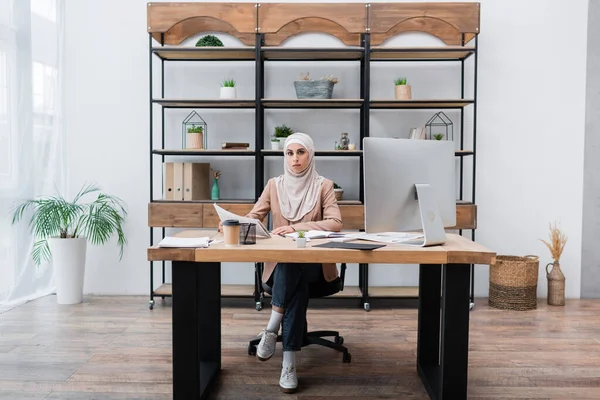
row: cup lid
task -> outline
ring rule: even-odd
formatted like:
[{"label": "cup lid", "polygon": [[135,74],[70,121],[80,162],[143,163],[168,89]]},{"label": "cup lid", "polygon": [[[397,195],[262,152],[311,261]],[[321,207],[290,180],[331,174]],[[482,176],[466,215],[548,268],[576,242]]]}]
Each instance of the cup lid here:
[{"label": "cup lid", "polygon": [[225,220],[223,223],[224,226],[235,226],[240,225],[239,220],[231,219],[229,220]]}]

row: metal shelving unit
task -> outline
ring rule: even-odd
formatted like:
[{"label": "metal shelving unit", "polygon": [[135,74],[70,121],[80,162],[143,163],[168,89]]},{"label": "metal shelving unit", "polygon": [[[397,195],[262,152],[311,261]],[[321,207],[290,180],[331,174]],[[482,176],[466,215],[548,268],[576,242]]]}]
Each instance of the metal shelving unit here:
[{"label": "metal shelving unit", "polygon": [[[254,199],[232,199],[218,201],[227,204],[251,205],[258,199],[264,187],[265,157],[282,157],[281,152],[265,149],[264,114],[273,109],[355,109],[360,115],[359,143],[356,151],[317,150],[316,156],[359,158],[359,199],[345,200],[340,204],[363,205],[364,197],[362,138],[370,136],[370,118],[372,110],[397,110],[401,112],[430,109],[434,110],[447,109],[460,111],[460,149],[455,151],[460,163],[460,202],[468,198],[475,205],[477,81],[477,63],[479,24],[479,3],[420,3],[422,8],[401,3],[361,4],[302,4],[204,3],[201,8],[197,3],[179,3],[176,11],[170,3],[148,3],[149,62],[150,168],[150,204],[212,203],[212,201],[177,202],[154,199],[154,162],[164,162],[166,156],[250,157],[254,158]],[[165,111],[169,109],[253,109],[255,117],[254,150],[193,150],[165,148]],[[360,63],[360,94],[358,99],[309,100],[265,98],[265,62],[351,61]],[[253,63],[255,71],[255,93],[253,99],[187,99],[165,98],[165,63],[170,62],[200,62],[205,61],[240,61]],[[455,98],[400,100],[371,98],[371,65],[380,62],[459,62],[461,67],[460,77],[461,85],[460,95]],[[420,19],[422,25],[419,29],[439,37],[447,46],[413,47],[382,46],[383,40],[403,31],[401,21],[410,21],[409,14]],[[379,288],[369,291],[369,265],[359,264],[359,287],[348,288],[347,297],[359,298],[364,309],[370,309],[369,298],[418,297],[413,288]],[[347,46],[340,48],[285,47],[280,44],[286,38],[305,30],[314,32],[313,22],[321,18],[323,22],[322,30],[342,40]],[[190,47],[176,46],[184,39],[199,32],[220,30],[237,37],[246,46],[224,47]],[[223,296],[253,297],[259,310],[262,306],[263,295],[259,284],[262,265],[256,263],[254,288],[233,288],[223,284]],[[165,279],[165,264],[162,262],[162,285],[155,290],[154,265],[150,261],[150,309],[154,304],[154,296],[170,297],[170,285]],[[467,107],[473,107],[473,142],[471,148],[465,148],[464,112]],[[473,96],[466,97],[465,61],[473,57]],[[469,197],[463,193],[465,162],[472,162],[472,192]],[[157,105],[160,109],[160,143],[155,146],[155,115]],[[154,87],[155,71],[153,67],[154,56],[160,61],[160,82],[158,91]],[[455,27],[455,32],[440,28],[440,20]],[[471,265],[471,300],[474,292],[474,271]],[[150,245],[154,245],[154,230],[158,227],[150,226]],[[306,18],[307,26],[295,23]],[[275,21],[273,14],[286,21]],[[206,26],[205,16],[213,22]],[[474,226],[470,237],[475,240]],[[334,28],[328,20],[337,21]],[[160,227],[164,238],[166,227]]]}]

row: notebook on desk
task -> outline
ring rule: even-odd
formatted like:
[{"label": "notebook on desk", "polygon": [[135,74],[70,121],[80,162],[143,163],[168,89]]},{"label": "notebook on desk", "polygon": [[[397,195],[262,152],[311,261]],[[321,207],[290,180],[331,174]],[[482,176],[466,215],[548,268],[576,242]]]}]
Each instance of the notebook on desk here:
[{"label": "notebook on desk", "polygon": [[366,244],[360,243],[338,242],[328,242],[312,246],[313,247],[336,248],[348,249],[365,250],[372,250],[387,246],[384,244]]}]

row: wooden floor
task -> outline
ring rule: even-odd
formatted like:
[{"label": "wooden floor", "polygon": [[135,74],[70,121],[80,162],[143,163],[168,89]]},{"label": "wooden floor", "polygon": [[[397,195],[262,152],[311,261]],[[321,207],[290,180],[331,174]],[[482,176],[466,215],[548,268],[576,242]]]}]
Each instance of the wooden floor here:
[{"label": "wooden floor", "polygon": [[[154,311],[149,311],[146,297],[89,297],[81,305],[57,306],[55,296],[49,296],[3,312],[0,316],[0,399],[135,400],[171,399],[171,378],[170,300],[158,300]],[[272,360],[263,363],[247,355],[247,341],[265,325],[269,315],[267,309],[257,313],[251,300],[240,306],[239,301],[223,309],[223,370],[213,399],[382,399],[428,399],[415,370],[417,311],[413,308],[375,306],[368,313],[356,307],[311,308],[309,312],[310,329],[340,329],[352,354],[352,364],[343,364],[339,354],[324,348],[305,348],[301,353],[298,367],[300,390],[291,396],[280,393],[278,385],[281,355],[280,347]],[[568,300],[566,307],[549,307],[541,300],[537,311],[513,312],[490,309],[481,298],[471,313],[469,399],[600,399],[600,300]]]}]

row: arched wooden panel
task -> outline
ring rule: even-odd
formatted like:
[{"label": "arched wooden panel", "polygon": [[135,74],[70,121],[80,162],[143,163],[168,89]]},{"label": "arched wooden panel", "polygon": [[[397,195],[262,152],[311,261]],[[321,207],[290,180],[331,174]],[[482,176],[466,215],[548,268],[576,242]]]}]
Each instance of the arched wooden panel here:
[{"label": "arched wooden panel", "polygon": [[367,10],[366,4],[354,3],[349,4],[331,3],[327,4],[309,3],[296,3],[292,4],[280,3],[266,3],[259,6],[258,13],[258,32],[265,34],[265,42],[271,44],[278,44],[287,38],[300,33],[311,32],[319,32],[328,33],[337,37],[346,44],[357,45],[360,33],[366,32]]},{"label": "arched wooden panel", "polygon": [[[183,42],[184,40],[201,32],[213,31],[226,33],[237,38],[245,45],[253,46],[255,42],[255,33],[241,33],[234,29],[229,23],[210,17],[192,17],[192,18],[184,20],[176,24],[164,33],[164,44],[173,45],[177,45]],[[153,36],[159,43],[161,39],[161,33],[153,33]]]},{"label": "arched wooden panel", "polygon": [[200,32],[214,30],[226,32],[238,38],[243,42],[248,44],[249,37],[255,35],[257,22],[257,8],[255,3],[181,3],[177,2],[171,3],[147,3],[147,30],[159,41],[161,32],[169,37],[170,44],[178,44],[186,38]]},{"label": "arched wooden panel", "polygon": [[463,45],[462,38],[464,33],[466,43],[479,33],[480,11],[480,3],[376,3],[369,6],[369,24],[372,44],[377,45],[389,38],[399,33],[411,31],[418,31],[428,33],[437,37],[449,45]]},{"label": "arched wooden panel", "polygon": [[454,27],[444,21],[432,18],[424,17],[418,17],[416,18],[406,19],[400,22],[384,33],[371,33],[371,44],[374,46],[379,45],[389,38],[401,33],[414,31],[428,33],[437,37],[448,45],[462,45],[462,34]]},{"label": "arched wooden panel", "polygon": [[291,37],[299,34],[312,32],[319,33],[326,33],[336,37],[346,45],[353,46],[360,46],[360,34],[347,32],[342,26],[332,21],[319,18],[301,18],[288,23],[281,28],[278,32],[274,33],[265,34],[265,44],[268,46],[279,46],[282,42]]}]

